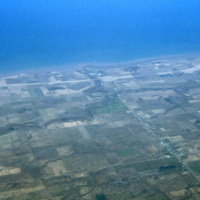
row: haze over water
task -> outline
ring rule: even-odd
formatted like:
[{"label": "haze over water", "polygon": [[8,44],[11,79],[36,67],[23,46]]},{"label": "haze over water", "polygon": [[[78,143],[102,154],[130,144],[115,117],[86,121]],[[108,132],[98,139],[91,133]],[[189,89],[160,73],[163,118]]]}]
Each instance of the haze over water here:
[{"label": "haze over water", "polygon": [[130,61],[135,59],[165,55],[196,53],[200,51],[200,0],[73,0],[14,0],[0,0],[0,73],[11,72],[21,70],[33,69],[39,66],[55,66],[64,65],[73,66],[74,63],[96,62],[97,63]]}]

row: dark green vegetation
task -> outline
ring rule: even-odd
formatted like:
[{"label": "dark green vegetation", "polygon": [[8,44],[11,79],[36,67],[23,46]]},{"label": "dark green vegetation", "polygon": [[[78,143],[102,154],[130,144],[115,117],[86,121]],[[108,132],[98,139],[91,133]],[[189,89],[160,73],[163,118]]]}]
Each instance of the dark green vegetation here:
[{"label": "dark green vegetation", "polygon": [[96,197],[97,200],[107,200],[106,196],[103,194],[97,194]]},{"label": "dark green vegetation", "polygon": [[70,73],[55,73],[20,75],[13,77],[0,78],[0,199],[17,200],[26,200],[30,199],[45,200],[163,200],[173,199],[178,200],[188,199],[193,200],[200,200],[200,147],[199,140],[200,102],[199,59],[193,59],[192,64],[190,60],[171,60],[155,62],[150,62],[113,69],[96,69],[84,68],[78,71]]}]

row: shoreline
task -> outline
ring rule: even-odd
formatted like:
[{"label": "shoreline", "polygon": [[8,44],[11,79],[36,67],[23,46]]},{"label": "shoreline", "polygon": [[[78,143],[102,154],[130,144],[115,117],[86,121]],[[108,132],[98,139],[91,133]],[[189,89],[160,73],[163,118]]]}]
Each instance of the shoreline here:
[{"label": "shoreline", "polygon": [[4,72],[0,72],[0,78],[3,78],[11,76],[16,76],[22,74],[46,73],[54,71],[57,72],[67,72],[67,71],[71,72],[83,69],[84,68],[93,68],[100,69],[113,68],[128,67],[131,65],[137,65],[149,62],[155,62],[160,60],[183,59],[189,59],[200,57],[200,52],[196,52],[198,53],[191,53],[168,55],[159,56],[142,58],[127,61],[115,62],[84,62],[70,63],[59,65],[50,65],[46,66],[44,65],[40,65],[25,69],[20,69],[15,71],[9,72],[11,71]]}]

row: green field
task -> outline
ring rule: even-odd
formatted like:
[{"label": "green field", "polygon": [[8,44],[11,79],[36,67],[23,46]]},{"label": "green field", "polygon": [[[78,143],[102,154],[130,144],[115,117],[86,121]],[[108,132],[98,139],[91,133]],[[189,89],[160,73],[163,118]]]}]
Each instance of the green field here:
[{"label": "green field", "polygon": [[140,152],[136,149],[134,148],[131,148],[127,149],[123,149],[116,152],[118,155],[119,156],[121,157],[125,157],[135,155],[139,153]]},{"label": "green field", "polygon": [[100,114],[104,114],[108,113],[117,112],[127,111],[128,109],[119,99],[115,97],[110,97],[112,98],[105,98],[103,101],[92,105],[93,108],[91,110],[92,114],[96,115]]}]

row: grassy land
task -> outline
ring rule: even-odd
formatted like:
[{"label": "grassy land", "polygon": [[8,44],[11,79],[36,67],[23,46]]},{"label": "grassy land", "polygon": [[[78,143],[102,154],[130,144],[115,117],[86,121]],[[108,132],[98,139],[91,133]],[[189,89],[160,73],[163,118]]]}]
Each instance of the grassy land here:
[{"label": "grassy land", "polygon": [[115,112],[126,111],[128,110],[126,106],[117,98],[115,97],[111,97],[113,98],[105,98],[104,101],[96,103],[97,104],[93,104],[91,112],[95,115],[102,114],[110,113]]},{"label": "grassy land", "polygon": [[189,167],[193,170],[200,173],[200,160],[196,160],[198,161],[193,161],[188,163]]},{"label": "grassy land", "polygon": [[170,199],[168,197],[163,194],[157,194],[150,196],[145,199],[147,200],[165,200]]},{"label": "grassy land", "polygon": [[109,196],[109,200],[132,200],[133,198],[131,193],[130,192],[126,192],[124,193],[112,194],[114,195]]},{"label": "grassy land", "polygon": [[133,148],[128,148],[130,149],[126,149],[120,150],[116,152],[118,155],[118,156],[123,157],[131,156],[139,153],[139,151],[137,149]]},{"label": "grassy land", "polygon": [[30,95],[32,98],[39,97],[43,97],[44,95],[40,88],[31,88],[31,86],[28,90]]}]

